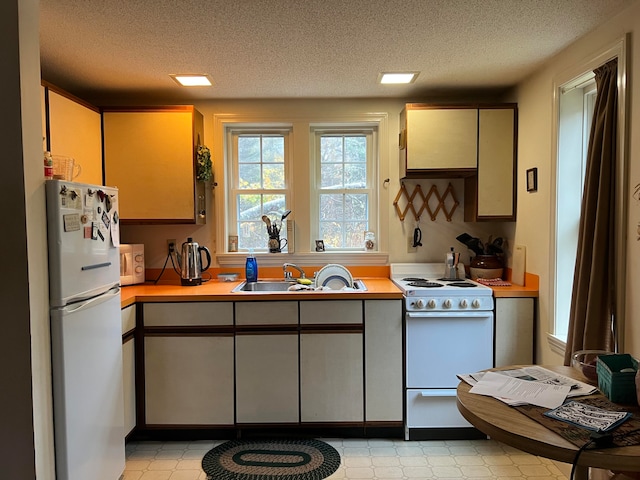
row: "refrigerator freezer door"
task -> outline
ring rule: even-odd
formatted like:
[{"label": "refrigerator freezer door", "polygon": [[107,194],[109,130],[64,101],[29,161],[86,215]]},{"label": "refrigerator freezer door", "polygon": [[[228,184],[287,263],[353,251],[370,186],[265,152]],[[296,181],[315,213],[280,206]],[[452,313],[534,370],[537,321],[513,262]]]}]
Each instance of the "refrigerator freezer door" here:
[{"label": "refrigerator freezer door", "polygon": [[50,302],[52,307],[60,307],[72,302],[85,299],[103,293],[113,286],[119,284],[119,237],[118,192],[115,188],[54,180],[46,181],[48,235],[50,290]]},{"label": "refrigerator freezer door", "polygon": [[113,480],[119,478],[125,467],[124,421],[122,375],[122,342],[119,286],[106,293],[83,303],[78,303],[51,311],[52,359],[54,398],[54,420],[57,478],[68,480]]}]

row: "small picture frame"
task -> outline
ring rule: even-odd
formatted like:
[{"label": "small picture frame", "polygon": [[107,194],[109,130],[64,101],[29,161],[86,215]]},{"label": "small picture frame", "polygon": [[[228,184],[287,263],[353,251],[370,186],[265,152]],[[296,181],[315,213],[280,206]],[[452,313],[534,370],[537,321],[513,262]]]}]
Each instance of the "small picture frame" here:
[{"label": "small picture frame", "polygon": [[324,241],[322,240],[315,240],[315,248],[316,252],[324,252],[325,250]]},{"label": "small picture frame", "polygon": [[535,168],[527,169],[526,172],[526,187],[528,192],[533,192],[537,191],[537,167],[533,167]]}]

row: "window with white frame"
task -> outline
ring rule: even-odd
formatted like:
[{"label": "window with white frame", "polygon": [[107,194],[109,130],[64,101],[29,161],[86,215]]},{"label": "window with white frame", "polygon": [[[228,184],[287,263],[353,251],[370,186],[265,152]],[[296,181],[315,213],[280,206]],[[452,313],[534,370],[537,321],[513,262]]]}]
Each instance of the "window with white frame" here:
[{"label": "window with white frame", "polygon": [[593,73],[589,72],[566,85],[560,90],[558,132],[558,150],[556,172],[556,186],[555,265],[555,321],[554,336],[566,342],[568,326],[578,239],[578,232],[581,210],[589,135],[592,121],[596,94],[596,86]]},{"label": "window with white frame", "polygon": [[252,249],[258,252],[267,250],[265,217],[277,228],[283,228],[279,221],[283,213],[287,210],[287,203],[290,196],[288,184],[289,156],[289,130],[258,130],[250,128],[238,128],[229,131],[230,178],[229,201],[229,225],[235,224],[238,235],[238,248],[242,251]]},{"label": "window with white frame", "polygon": [[377,155],[375,146],[376,130],[372,128],[323,128],[315,127],[312,132],[315,179],[312,190],[313,194],[312,203],[315,207],[315,238],[323,240],[325,249],[330,250],[362,250],[364,231],[375,229],[376,207],[376,200],[373,188]]}]

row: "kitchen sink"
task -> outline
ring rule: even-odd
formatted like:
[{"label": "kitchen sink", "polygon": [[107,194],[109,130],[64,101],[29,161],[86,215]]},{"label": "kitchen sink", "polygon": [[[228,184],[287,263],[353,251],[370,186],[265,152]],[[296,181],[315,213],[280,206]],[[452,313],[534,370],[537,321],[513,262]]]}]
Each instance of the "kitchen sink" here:
[{"label": "kitchen sink", "polygon": [[[291,286],[296,284],[296,281],[284,280],[258,280],[258,282],[248,282],[244,281],[233,289],[231,293],[248,292],[287,292]],[[366,291],[367,289],[363,281],[361,280],[354,280],[354,290],[359,291]],[[306,292],[304,291],[314,292],[313,288],[308,290],[295,290],[294,293],[299,291]],[[332,290],[332,292],[338,293],[343,290]],[[347,293],[350,291],[345,291],[343,292]]]}]

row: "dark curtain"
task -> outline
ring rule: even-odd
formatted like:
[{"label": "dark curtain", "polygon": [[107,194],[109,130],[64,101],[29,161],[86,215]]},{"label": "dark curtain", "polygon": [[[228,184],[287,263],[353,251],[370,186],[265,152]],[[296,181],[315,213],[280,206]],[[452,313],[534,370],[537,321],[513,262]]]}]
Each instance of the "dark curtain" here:
[{"label": "dark curtain", "polygon": [[581,211],[567,342],[564,361],[565,365],[570,365],[573,352],[585,349],[601,349],[613,351],[614,343],[612,328],[615,315],[615,204],[618,114],[617,58],[594,70],[597,87],[596,101],[588,148],[584,190]]}]

